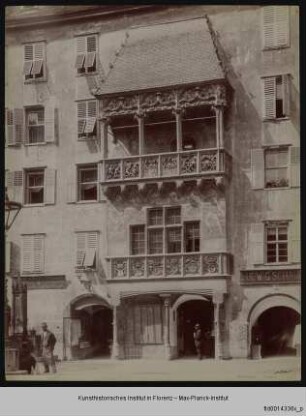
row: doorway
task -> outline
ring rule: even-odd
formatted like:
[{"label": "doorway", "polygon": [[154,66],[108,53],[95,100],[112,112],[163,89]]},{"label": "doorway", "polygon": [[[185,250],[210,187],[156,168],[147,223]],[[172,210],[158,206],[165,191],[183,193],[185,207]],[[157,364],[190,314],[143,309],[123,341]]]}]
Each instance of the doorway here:
[{"label": "doorway", "polygon": [[185,302],[177,308],[177,328],[178,350],[178,357],[196,357],[196,351],[194,343],[193,334],[195,324],[200,324],[203,336],[203,357],[208,358],[214,358],[214,312],[213,303],[209,300],[191,300]]}]

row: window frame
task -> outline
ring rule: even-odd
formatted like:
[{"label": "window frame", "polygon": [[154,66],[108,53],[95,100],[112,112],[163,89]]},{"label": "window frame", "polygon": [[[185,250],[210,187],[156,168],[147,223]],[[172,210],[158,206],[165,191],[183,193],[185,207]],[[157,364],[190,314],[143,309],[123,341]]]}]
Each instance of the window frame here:
[{"label": "window frame", "polygon": [[[25,205],[32,205],[30,206],[36,205],[40,205],[45,204],[45,191],[46,193],[45,186],[45,168],[35,168],[31,169],[27,169],[24,171],[25,179],[25,191],[24,195]],[[39,189],[37,188],[42,188],[43,193],[42,194],[42,201],[36,202],[34,203],[30,202],[31,198],[30,197],[30,193],[31,189]],[[29,182],[30,176],[34,175],[32,176],[42,175],[43,177],[43,185],[32,185],[30,186]]]},{"label": "window frame", "polygon": [[[280,74],[276,74],[264,76],[261,77],[262,89],[262,103],[263,121],[271,122],[272,121],[279,122],[277,121],[288,120],[290,117],[290,93],[291,75],[288,73],[284,73]],[[282,115],[277,115],[279,106],[277,102],[281,100],[278,96],[280,89],[277,85],[277,79],[281,78],[282,106]],[[271,105],[273,106],[271,110]],[[270,81],[270,85],[268,84]]]},{"label": "window frame", "polygon": [[[289,221],[270,221],[265,223],[265,242],[264,246],[265,250],[265,263],[269,265],[274,264],[280,264],[280,265],[289,263],[289,254],[290,256],[289,249],[290,242],[289,235]],[[275,245],[275,261],[269,261],[268,245],[273,245],[271,244]],[[285,243],[286,247],[286,260],[280,260],[280,245]],[[276,230],[275,234],[276,236],[275,240],[268,240],[268,229],[274,229]],[[286,239],[279,239],[279,228],[286,228]]]},{"label": "window frame", "polygon": [[[45,144],[46,142],[45,135],[46,137],[45,124],[46,120],[45,115],[45,107],[43,106],[34,106],[32,107],[25,107],[25,115],[26,137],[26,142],[25,144],[30,146],[37,145]],[[33,142],[30,142],[30,129],[34,127],[43,128],[42,140]],[[35,125],[29,125],[29,116],[32,112],[32,114],[37,114],[37,119],[39,119],[39,112],[43,112],[43,122],[41,122]]]},{"label": "window frame", "polygon": [[[89,75],[96,74],[98,71],[98,49],[99,51],[98,42],[98,33],[94,33],[90,34],[86,34],[78,35],[76,37],[76,54],[75,67],[77,72],[76,75],[79,76]],[[95,51],[88,51],[88,38],[90,38],[91,37],[95,37]],[[84,52],[78,52],[78,42],[82,37],[85,41],[85,45]],[[86,66],[86,61],[90,60],[89,59],[89,54],[93,54],[94,53],[95,54],[93,60],[93,65],[89,66]],[[83,55],[82,63],[80,68],[78,67],[77,62],[78,57]],[[93,66],[93,70],[89,70],[89,68],[92,68]]]},{"label": "window frame", "polygon": [[[47,77],[46,70],[46,41],[37,41],[35,42],[28,42],[23,45],[23,54],[24,52],[23,63],[24,64],[23,71],[24,83],[30,83],[37,82],[46,81]],[[40,73],[38,74],[33,73],[35,62],[39,62],[42,61]],[[32,59],[26,59],[26,47],[32,47]],[[36,59],[36,51],[38,45],[42,45],[41,50],[41,58]],[[26,63],[31,61],[31,66],[29,71],[29,75],[25,74]],[[41,73],[43,74],[39,75]]]},{"label": "window frame", "polygon": [[[264,188],[269,190],[272,189],[289,188],[290,186],[290,155],[289,146],[280,146],[276,147],[268,147],[264,149]],[[267,167],[267,154],[271,152],[275,152],[278,156],[281,152],[286,152],[287,158],[287,165]],[[280,179],[280,183],[279,185],[271,186],[267,186],[267,172],[272,171],[284,170],[285,168],[286,170],[286,178],[282,178]]]},{"label": "window frame", "polygon": [[[94,164],[78,165],[77,168],[77,202],[95,202],[99,200],[99,168],[98,163],[92,163]],[[96,188],[96,198],[94,199],[83,199],[81,198],[82,190],[82,185],[93,185],[91,184],[95,184]],[[96,179],[93,181],[89,181],[81,182],[81,172],[83,171],[87,171],[92,170],[96,168]]]}]

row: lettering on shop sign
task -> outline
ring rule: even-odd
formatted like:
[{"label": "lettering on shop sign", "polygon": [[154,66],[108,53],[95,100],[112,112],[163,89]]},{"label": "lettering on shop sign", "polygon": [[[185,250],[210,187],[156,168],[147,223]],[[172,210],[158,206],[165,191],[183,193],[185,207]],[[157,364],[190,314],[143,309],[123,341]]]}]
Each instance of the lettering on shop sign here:
[{"label": "lettering on shop sign", "polygon": [[285,270],[267,270],[245,271],[241,271],[241,283],[246,285],[251,284],[263,284],[286,283],[293,283],[300,282],[301,279],[300,270],[293,269]]},{"label": "lettering on shop sign", "polygon": [[52,276],[48,276],[44,275],[46,276],[24,276],[22,277],[22,281],[26,283],[27,287],[28,290],[51,289],[63,289],[67,288],[68,284],[68,283],[64,275]]}]

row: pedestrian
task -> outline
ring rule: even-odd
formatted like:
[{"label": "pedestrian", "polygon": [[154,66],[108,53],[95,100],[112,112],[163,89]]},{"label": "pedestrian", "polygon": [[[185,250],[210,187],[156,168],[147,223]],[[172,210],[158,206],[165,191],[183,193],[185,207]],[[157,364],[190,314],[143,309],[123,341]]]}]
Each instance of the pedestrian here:
[{"label": "pedestrian", "polygon": [[194,328],[193,337],[198,359],[201,360],[202,358],[202,348],[203,340],[202,331],[199,323],[197,323]]},{"label": "pedestrian", "polygon": [[50,367],[51,365],[52,372],[56,374],[56,368],[55,361],[53,353],[55,344],[56,344],[56,338],[54,334],[50,331],[48,330],[48,326],[44,321],[41,326],[43,331],[42,338],[42,349],[43,347],[42,353],[44,368],[44,373],[49,373],[50,371]]},{"label": "pedestrian", "polygon": [[36,364],[36,360],[33,354],[33,345],[31,341],[28,337],[27,334],[23,334],[20,352],[20,358],[19,356],[20,364],[20,369],[22,370],[26,370],[28,374],[32,374],[32,372],[35,372]]}]

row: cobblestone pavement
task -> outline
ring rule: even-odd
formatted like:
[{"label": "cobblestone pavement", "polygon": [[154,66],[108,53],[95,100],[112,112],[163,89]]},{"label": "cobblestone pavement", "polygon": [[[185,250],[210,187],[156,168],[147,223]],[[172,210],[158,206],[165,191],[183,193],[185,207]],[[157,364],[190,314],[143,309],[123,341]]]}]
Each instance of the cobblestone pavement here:
[{"label": "cobblestone pavement", "polygon": [[300,359],[295,357],[277,357],[259,360],[236,359],[215,361],[211,359],[199,361],[195,359],[182,359],[170,361],[154,360],[128,360],[118,361],[107,359],[92,359],[77,361],[71,361],[61,362],[57,364],[58,372],[53,374],[11,375],[7,375],[6,380],[27,381],[119,381],[282,381],[295,381],[300,379]]}]

